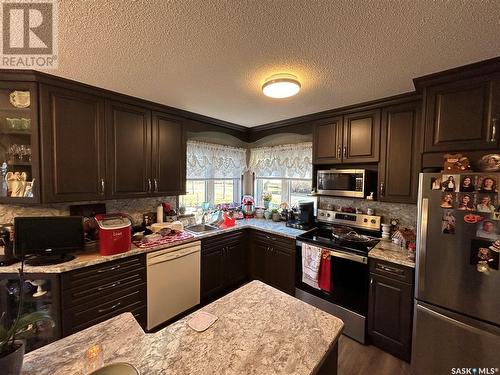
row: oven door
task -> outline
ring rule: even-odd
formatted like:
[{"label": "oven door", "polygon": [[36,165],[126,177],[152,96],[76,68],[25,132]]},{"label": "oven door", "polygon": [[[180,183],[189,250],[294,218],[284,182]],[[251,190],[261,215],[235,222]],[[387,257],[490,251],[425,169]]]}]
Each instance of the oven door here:
[{"label": "oven door", "polygon": [[[301,241],[297,241],[297,259],[296,263],[297,267],[296,272],[297,278],[296,283],[296,287],[308,293],[351,311],[366,317],[368,308],[368,302],[369,272],[367,256],[342,251],[329,248],[331,257],[330,261],[331,267],[331,293],[316,289],[302,282],[302,268]],[[317,246],[313,242],[311,245]]]},{"label": "oven door", "polygon": [[365,194],[364,195],[365,176],[365,170],[340,170],[333,169],[329,170],[317,171],[317,190],[319,194],[324,194],[337,196],[356,197],[364,198]]}]

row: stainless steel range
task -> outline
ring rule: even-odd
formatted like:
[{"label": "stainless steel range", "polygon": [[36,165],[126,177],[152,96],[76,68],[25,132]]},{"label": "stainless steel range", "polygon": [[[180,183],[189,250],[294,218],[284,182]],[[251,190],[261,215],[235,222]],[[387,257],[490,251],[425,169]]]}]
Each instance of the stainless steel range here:
[{"label": "stainless steel range", "polygon": [[[318,227],[302,234],[297,237],[296,284],[296,297],[308,303],[332,314],[342,319],[345,325],[344,334],[362,343],[365,343],[366,320],[368,308],[369,275],[368,260],[368,253],[380,240],[381,217],[368,215],[331,211],[318,209],[317,219]],[[308,244],[329,250],[330,258],[330,291],[317,289],[307,284],[302,281],[302,244]]]}]

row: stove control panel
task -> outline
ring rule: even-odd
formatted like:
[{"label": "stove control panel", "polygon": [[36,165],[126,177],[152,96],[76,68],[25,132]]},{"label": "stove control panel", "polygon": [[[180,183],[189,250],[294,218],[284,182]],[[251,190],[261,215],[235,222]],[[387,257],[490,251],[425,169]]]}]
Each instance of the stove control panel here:
[{"label": "stove control panel", "polygon": [[380,231],[381,225],[381,217],[379,216],[360,214],[340,212],[321,209],[317,209],[317,217],[318,221],[326,223],[337,224],[372,230]]}]

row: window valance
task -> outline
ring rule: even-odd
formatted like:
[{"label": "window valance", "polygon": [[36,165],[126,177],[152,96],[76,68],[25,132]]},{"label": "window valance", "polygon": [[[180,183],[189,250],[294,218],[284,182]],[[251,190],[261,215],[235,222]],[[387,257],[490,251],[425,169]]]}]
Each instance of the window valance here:
[{"label": "window valance", "polygon": [[305,143],[292,144],[277,146],[256,148],[250,149],[250,158],[249,169],[258,177],[272,177],[281,178],[308,179],[312,178],[312,142],[303,142]]},{"label": "window valance", "polygon": [[187,179],[205,179],[240,178],[242,174],[247,168],[246,157],[246,149],[222,145],[207,143],[196,141],[187,141]]}]

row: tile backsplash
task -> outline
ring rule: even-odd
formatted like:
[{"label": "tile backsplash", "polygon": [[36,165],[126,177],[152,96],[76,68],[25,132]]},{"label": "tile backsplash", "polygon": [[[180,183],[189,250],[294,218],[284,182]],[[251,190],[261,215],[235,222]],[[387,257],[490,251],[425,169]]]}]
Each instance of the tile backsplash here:
[{"label": "tile backsplash", "polygon": [[[176,207],[177,197],[162,197],[148,198],[130,199],[110,200],[101,202],[106,204],[107,213],[120,212],[129,214],[134,221],[134,224],[140,224],[142,221],[142,214],[146,212],[156,212],[156,207],[162,202],[170,203],[174,207]],[[11,223],[16,216],[58,216],[69,215],[69,206],[76,204],[97,203],[95,202],[79,202],[75,203],[65,203],[45,205],[35,206],[28,206],[10,205],[0,204],[0,224]]]},{"label": "tile backsplash", "polygon": [[333,206],[338,210],[342,207],[347,207],[360,208],[365,214],[368,208],[371,208],[375,210],[375,214],[383,217],[385,223],[389,223],[390,219],[394,218],[398,219],[401,225],[408,226],[416,229],[417,217],[417,205],[415,204],[389,203],[358,199],[350,199],[334,197],[322,197],[319,198],[318,207],[324,209],[330,209],[329,206]]}]

